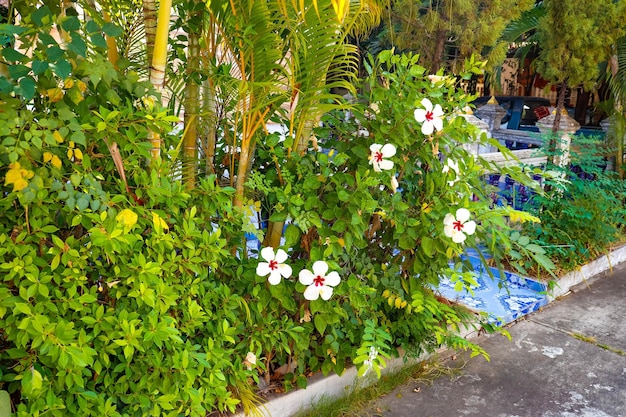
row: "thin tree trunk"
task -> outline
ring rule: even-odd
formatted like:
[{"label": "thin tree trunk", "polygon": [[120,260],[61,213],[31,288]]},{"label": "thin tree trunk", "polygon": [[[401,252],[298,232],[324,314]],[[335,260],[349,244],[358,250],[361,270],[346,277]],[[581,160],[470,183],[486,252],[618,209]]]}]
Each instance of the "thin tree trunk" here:
[{"label": "thin tree trunk", "polygon": [[183,180],[188,190],[195,186],[197,172],[196,168],[197,164],[198,130],[199,98],[200,86],[193,78],[193,74],[199,71],[200,48],[199,43],[200,32],[192,31],[188,34],[188,42],[185,95],[184,106],[184,124],[185,126],[183,140],[183,159],[184,163]]},{"label": "thin tree trunk", "polygon": [[143,7],[144,27],[146,39],[146,46],[147,62],[148,66],[152,66],[153,53],[155,44],[155,40],[157,27],[157,15],[156,4],[155,0],[143,0]]},{"label": "thin tree trunk", "polygon": [[432,73],[436,73],[440,69],[443,64],[444,58],[446,33],[445,29],[436,31],[435,46],[433,53],[432,65],[431,69]]}]

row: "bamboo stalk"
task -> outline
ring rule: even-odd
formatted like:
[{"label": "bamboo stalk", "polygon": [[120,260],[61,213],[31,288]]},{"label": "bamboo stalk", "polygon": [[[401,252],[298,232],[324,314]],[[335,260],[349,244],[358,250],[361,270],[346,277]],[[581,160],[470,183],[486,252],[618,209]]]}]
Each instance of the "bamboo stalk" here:
[{"label": "bamboo stalk", "polygon": [[[107,52],[107,56],[109,60],[117,71],[119,69],[118,64],[119,56],[116,38],[106,35]],[[111,22],[110,15],[105,11],[103,15],[105,22]]]},{"label": "bamboo stalk", "polygon": [[199,70],[199,63],[200,51],[199,38],[200,34],[195,31],[188,33],[187,69],[186,67],[187,77],[185,91],[184,107],[185,111],[184,116],[185,132],[183,138],[183,157],[184,161],[183,180],[188,190],[195,186],[196,177],[197,169],[196,171],[198,148],[197,150],[199,102],[200,85],[192,79],[192,75]]},{"label": "bamboo stalk", "polygon": [[[158,15],[156,36],[155,37],[155,44],[150,72],[150,81],[159,94],[162,91],[165,79],[165,74],[167,55],[167,50],[169,34],[169,27],[171,12],[171,0],[162,0],[160,6]],[[150,151],[153,160],[160,158],[161,138],[157,132],[148,131],[148,139],[152,147]]]},{"label": "bamboo stalk", "polygon": [[149,67],[152,63],[154,46],[157,27],[157,15],[156,4],[155,0],[144,0],[143,3],[144,27],[146,39],[146,45],[147,61]]}]

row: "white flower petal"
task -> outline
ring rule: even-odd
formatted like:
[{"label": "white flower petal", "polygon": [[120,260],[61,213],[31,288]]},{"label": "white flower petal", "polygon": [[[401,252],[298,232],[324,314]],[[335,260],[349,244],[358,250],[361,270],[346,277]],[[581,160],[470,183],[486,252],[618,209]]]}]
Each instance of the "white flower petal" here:
[{"label": "white flower petal", "polygon": [[276,252],[274,260],[280,264],[280,263],[284,263],[288,258],[288,254],[282,249],[278,249]]},{"label": "white flower petal", "polygon": [[444,228],[444,234],[448,237],[453,237],[453,235],[455,232],[453,225],[449,224],[451,225],[445,225]]},{"label": "white flower petal", "polygon": [[381,172],[381,170],[378,162],[376,161],[372,158],[369,163],[372,164],[373,168],[375,172]]},{"label": "white flower petal", "polygon": [[424,122],[422,125],[421,132],[425,135],[427,136],[432,134],[434,130],[434,126],[432,122]]},{"label": "white flower petal", "polygon": [[329,268],[328,264],[324,261],[315,261],[312,267],[313,273],[316,276],[320,276],[324,277]]},{"label": "white flower petal", "polygon": [[431,101],[427,98],[423,98],[420,103],[427,111],[431,111],[433,110],[433,106]]},{"label": "white flower petal", "polygon": [[378,144],[374,143],[375,144],[371,144],[369,149],[372,153],[379,152],[383,146],[383,145]]},{"label": "white flower petal", "polygon": [[459,222],[464,223],[469,220],[470,216],[470,211],[465,208],[459,208],[456,212],[456,220],[461,221]]},{"label": "white flower petal", "polygon": [[324,283],[327,286],[333,286],[331,287],[337,286],[340,282],[341,280],[339,275],[336,271],[332,271],[326,275]]},{"label": "white flower petal", "polygon": [[414,112],[414,116],[416,120],[417,121],[421,123],[425,121],[426,119],[426,110],[422,109],[416,109]]},{"label": "white flower petal", "polygon": [[277,270],[283,277],[288,278],[290,277],[292,273],[292,269],[291,266],[284,264],[279,264]]},{"label": "white flower petal", "polygon": [[440,131],[443,129],[443,119],[436,117],[434,119],[433,117],[432,123],[435,130]]},{"label": "white flower petal", "polygon": [[444,222],[444,225],[452,227],[452,226],[456,219],[455,218],[453,214],[449,213],[444,217],[443,224]]},{"label": "white flower petal", "polygon": [[444,114],[443,110],[440,104],[436,104],[432,111],[433,111],[433,115],[438,118],[441,118]]},{"label": "white flower petal", "polygon": [[299,274],[299,282],[303,284],[304,285],[310,285],[312,284],[314,280],[314,276],[312,272],[308,270],[304,269],[306,270],[301,270]]},{"label": "white flower petal", "polygon": [[458,243],[462,243],[465,241],[466,237],[466,235],[462,232],[454,230],[452,237],[453,242]]},{"label": "white flower petal", "polygon": [[256,274],[261,277],[271,273],[272,271],[269,267],[269,263],[265,262],[259,262],[257,265],[256,270]]},{"label": "white flower petal", "polygon": [[476,227],[476,223],[473,221],[469,221],[463,224],[463,232],[468,235],[471,235],[475,233]]},{"label": "white flower petal", "polygon": [[271,272],[269,277],[268,278],[268,282],[272,285],[277,285],[280,283],[281,279],[281,275],[279,271],[277,270]]},{"label": "white flower petal", "polygon": [[319,295],[322,299],[326,301],[330,299],[332,296],[333,292],[333,288],[328,286],[323,286],[319,287]]},{"label": "white flower petal", "polygon": [[314,285],[309,285],[306,289],[303,294],[304,298],[311,301],[316,300],[318,299],[320,294],[320,289],[323,287],[318,287]]},{"label": "white flower petal", "polygon": [[261,250],[261,257],[268,262],[269,262],[275,259],[274,250],[272,247],[266,247]]},{"label": "white flower petal", "polygon": [[393,169],[394,165],[394,161],[384,159],[378,163],[378,171],[374,170],[377,172],[381,172],[381,170],[389,170]]},{"label": "white flower petal", "polygon": [[396,148],[393,144],[387,143],[380,150],[383,156],[383,157],[388,158],[394,156],[396,153]]}]

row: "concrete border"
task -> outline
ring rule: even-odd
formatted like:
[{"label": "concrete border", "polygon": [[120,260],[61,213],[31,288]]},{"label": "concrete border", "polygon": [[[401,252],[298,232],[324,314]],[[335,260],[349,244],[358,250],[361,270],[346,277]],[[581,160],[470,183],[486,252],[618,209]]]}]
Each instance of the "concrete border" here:
[{"label": "concrete border", "polygon": [[[291,417],[300,412],[306,411],[322,400],[330,400],[339,398],[348,394],[353,390],[371,385],[377,381],[374,375],[358,378],[356,368],[350,366],[341,376],[334,374],[311,381],[306,389],[293,391],[275,398],[260,406],[258,417]],[[559,279],[559,285],[548,294],[549,303],[567,294],[571,288],[585,281],[593,276],[611,269],[620,263],[626,261],[626,244],[609,253],[583,266],[578,270],[567,273]],[[449,350],[447,346],[431,354],[425,354],[419,357],[407,361],[401,357],[388,360],[387,367],[383,370],[384,374],[393,373],[405,366],[417,363],[428,359],[439,353]],[[478,331],[474,329],[469,325],[467,329],[461,332],[460,336],[467,339],[477,336]],[[234,417],[247,417],[243,412]]]},{"label": "concrete border", "polygon": [[604,255],[589,263],[582,266],[577,270],[568,273],[559,278],[558,282],[558,286],[551,290],[548,294],[549,303],[550,302],[568,293],[571,288],[579,284],[600,273],[610,270],[615,266],[626,261],[626,244]]}]

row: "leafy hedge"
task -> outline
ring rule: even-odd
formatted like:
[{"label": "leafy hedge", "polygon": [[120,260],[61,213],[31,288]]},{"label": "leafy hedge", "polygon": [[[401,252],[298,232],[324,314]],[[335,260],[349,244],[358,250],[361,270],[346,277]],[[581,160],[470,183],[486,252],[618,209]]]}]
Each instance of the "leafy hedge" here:
[{"label": "leafy hedge", "polygon": [[[287,222],[281,247],[260,253],[248,251],[244,232],[251,230],[249,214],[233,207],[233,188],[219,186],[219,178],[208,176],[190,190],[177,177],[175,118],[145,99],[151,90],[136,73],[116,71],[105,58],[102,32],[115,36],[115,28],[89,21],[84,25],[74,17],[58,18],[71,42],[63,49],[48,33],[52,23],[44,9],[22,26],[4,26],[9,35],[34,46],[32,57],[4,48],[2,57],[10,63],[8,77],[0,77],[0,176],[3,180],[0,225],[0,406],[6,406],[9,398],[16,415],[95,416],[193,415],[255,407],[255,388],[278,382],[287,389],[304,386],[311,372],[340,372],[355,363],[363,374],[379,370],[400,345],[414,355],[446,344],[485,353],[455,334],[473,315],[441,301],[433,290],[444,273],[466,288],[474,281],[461,257],[467,246],[485,245],[497,261],[508,247],[508,208],[494,208],[481,177],[486,164],[473,159],[463,147],[488,139],[458,114],[471,98],[458,89],[456,78],[428,77],[415,56],[386,53],[366,64],[369,72],[356,103],[346,104],[351,113],[328,114],[316,134],[317,145],[302,154],[287,153],[291,138],[274,135],[260,136],[247,194],[251,207],[259,206],[265,222]],[[164,138],[162,160],[150,160],[148,132],[159,132]],[[266,277],[278,263],[290,266],[282,276]]]}]

